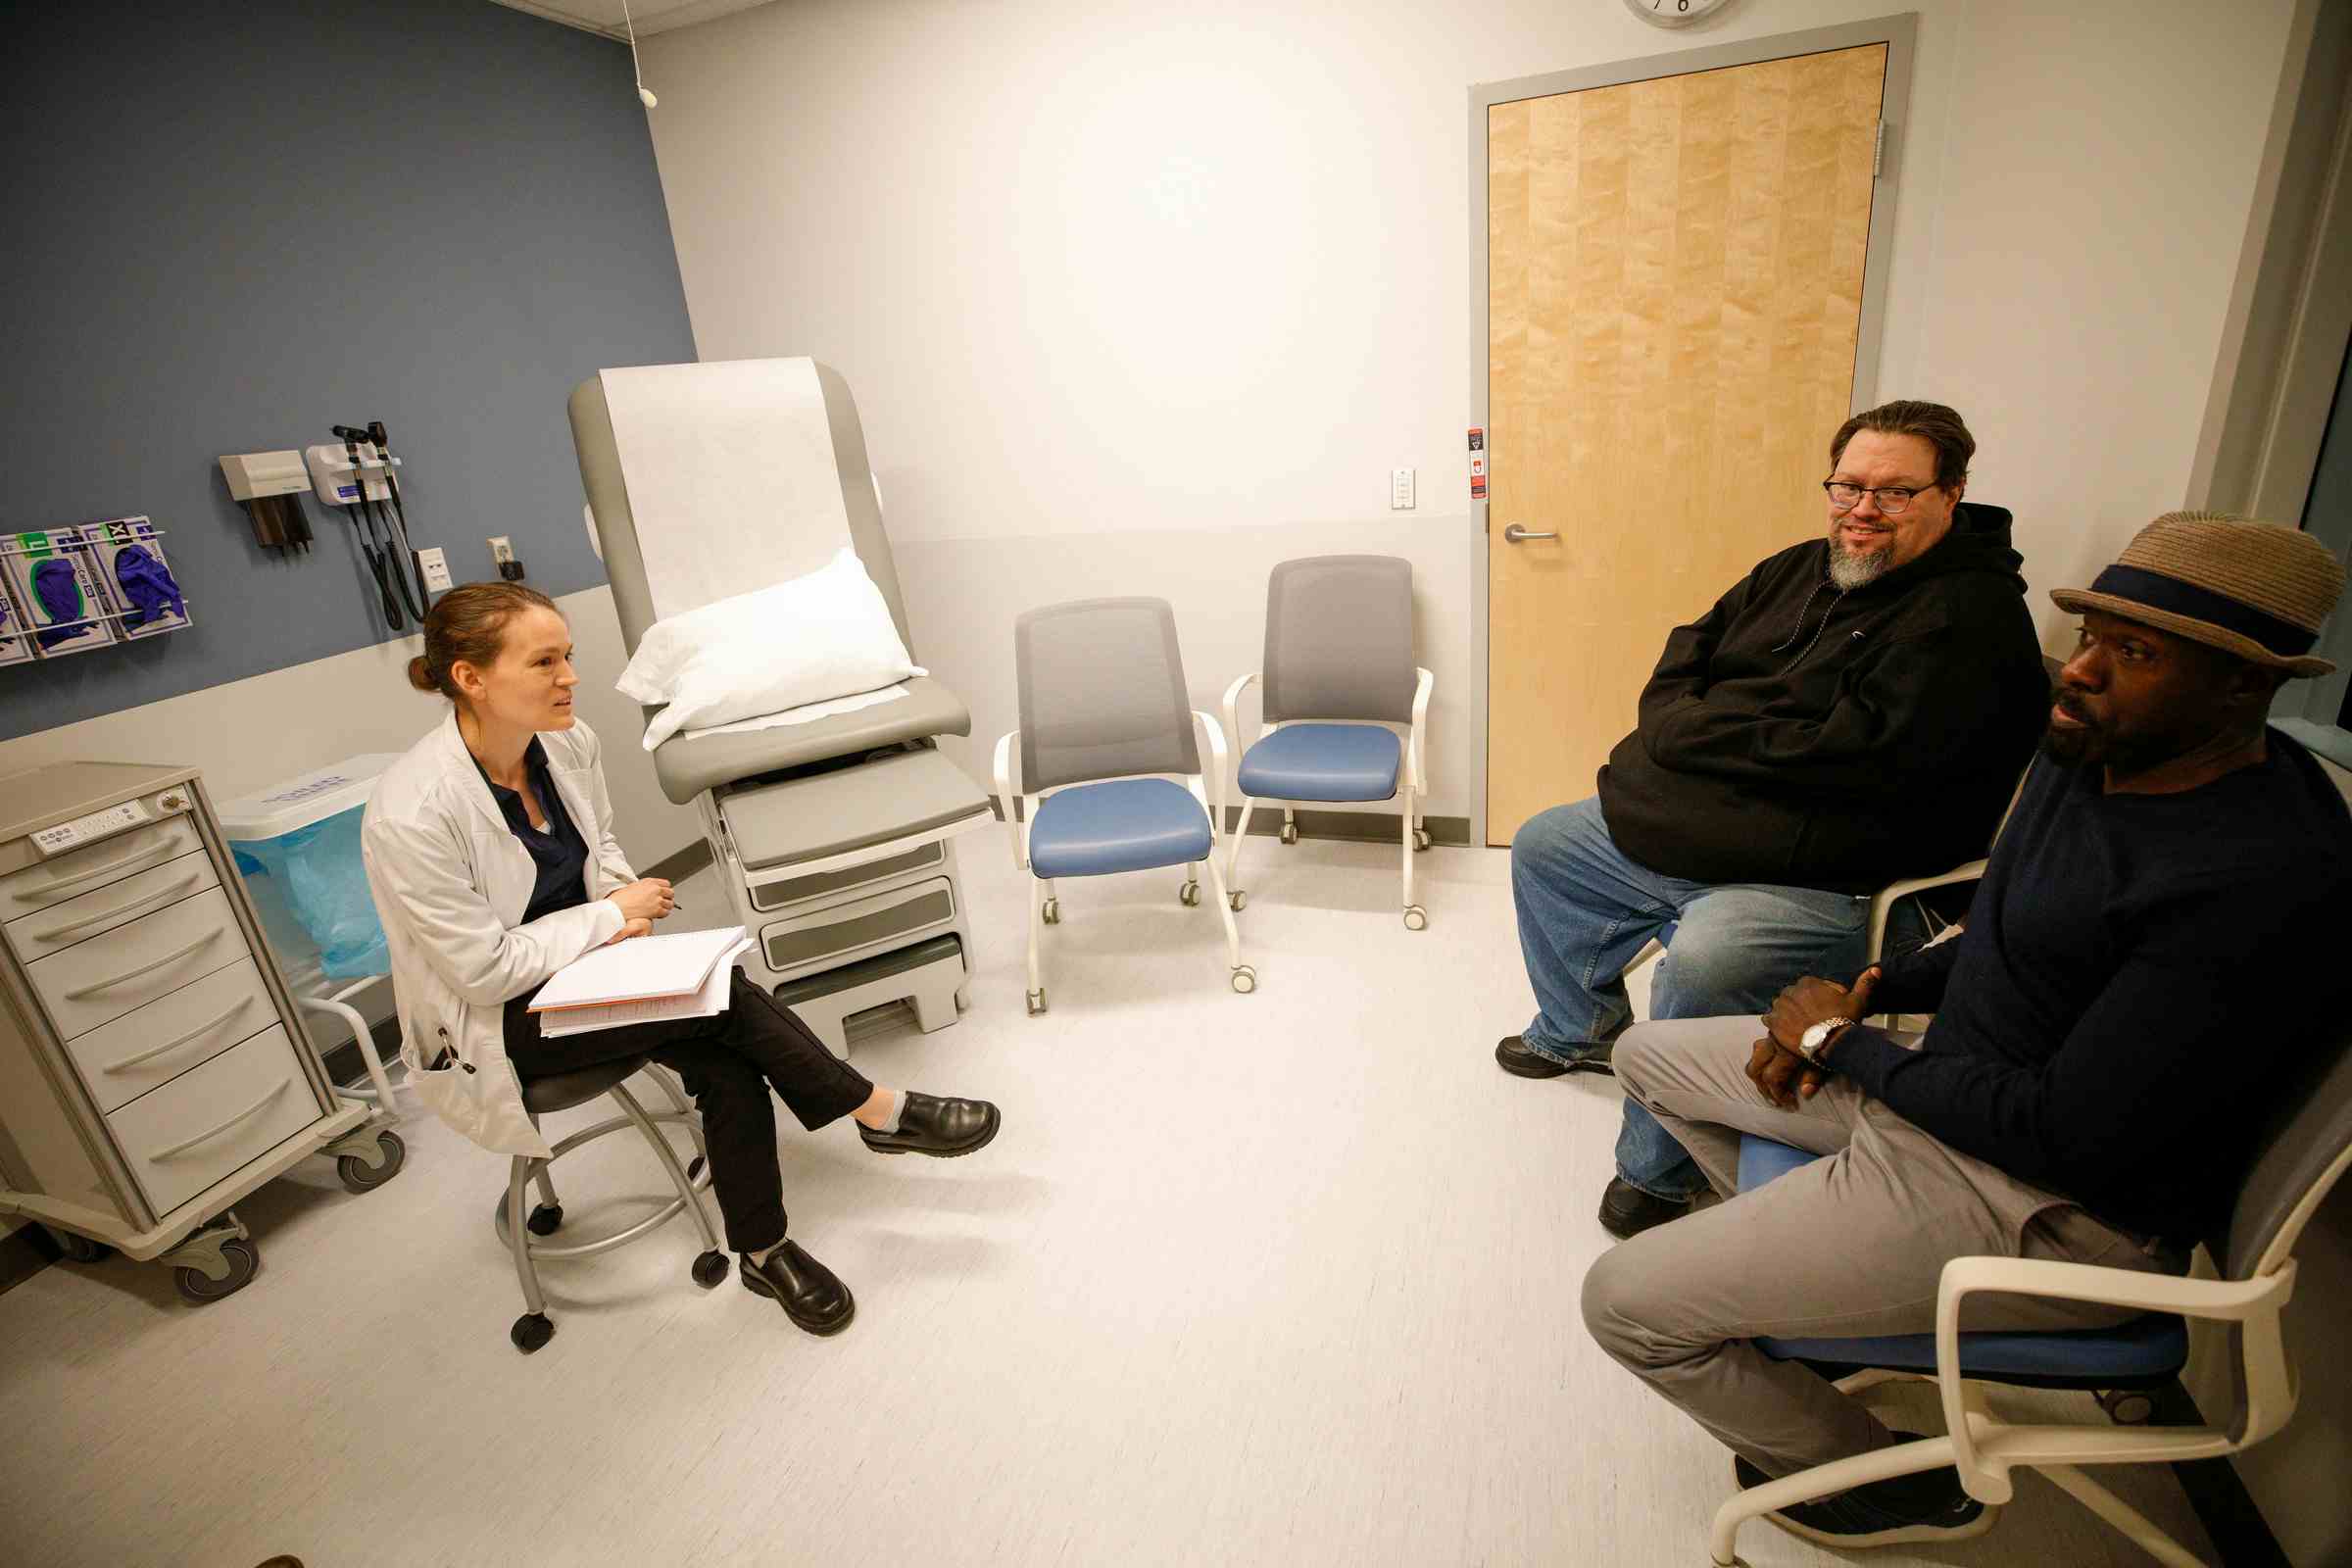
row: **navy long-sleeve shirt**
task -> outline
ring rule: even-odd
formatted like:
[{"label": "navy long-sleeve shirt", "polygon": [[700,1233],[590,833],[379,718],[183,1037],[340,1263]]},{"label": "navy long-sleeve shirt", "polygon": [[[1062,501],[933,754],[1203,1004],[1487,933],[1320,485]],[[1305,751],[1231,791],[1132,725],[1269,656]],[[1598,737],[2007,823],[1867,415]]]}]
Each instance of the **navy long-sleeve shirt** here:
[{"label": "navy long-sleeve shirt", "polygon": [[1868,1025],[1846,1030],[1828,1053],[1829,1064],[1936,1139],[2128,1229],[2184,1243],[2204,1239],[2226,1215],[2263,1121],[2298,1084],[2352,993],[2346,939],[2352,932],[2352,815],[2330,778],[2300,745],[2273,729],[2266,760],[2179,795],[2104,794],[2100,768],[2035,761],[1956,940],[1887,963],[1872,999],[1873,1009],[1936,1013],[1920,1049],[1910,1052]]}]

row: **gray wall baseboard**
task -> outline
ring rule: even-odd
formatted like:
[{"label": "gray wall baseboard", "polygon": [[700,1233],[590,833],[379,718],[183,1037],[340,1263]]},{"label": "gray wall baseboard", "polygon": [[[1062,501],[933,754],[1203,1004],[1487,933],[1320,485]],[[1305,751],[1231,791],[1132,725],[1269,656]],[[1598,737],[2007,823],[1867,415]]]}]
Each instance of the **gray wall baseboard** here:
[{"label": "gray wall baseboard", "polygon": [[[1293,808],[1302,838],[1396,844],[1402,832],[1399,812],[1363,812]],[[1423,822],[1434,846],[1470,847],[1470,825],[1468,817],[1428,815]],[[1278,836],[1284,823],[1281,804],[1261,802],[1251,813],[1249,836]],[[1225,829],[1229,834],[1241,819],[1242,808],[1227,807]],[[1003,821],[1003,807],[992,797],[992,814]]]}]

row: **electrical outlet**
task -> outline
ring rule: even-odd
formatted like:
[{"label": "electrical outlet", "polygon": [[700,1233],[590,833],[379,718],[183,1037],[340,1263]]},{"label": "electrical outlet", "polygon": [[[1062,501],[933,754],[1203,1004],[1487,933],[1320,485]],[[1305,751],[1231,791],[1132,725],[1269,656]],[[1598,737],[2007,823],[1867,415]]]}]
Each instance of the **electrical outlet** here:
[{"label": "electrical outlet", "polygon": [[1392,470],[1392,510],[1412,510],[1415,506],[1415,469],[1411,467],[1396,467]]},{"label": "electrical outlet", "polygon": [[515,558],[509,536],[495,536],[487,539],[494,564],[503,564],[512,563]]},{"label": "electrical outlet", "polygon": [[419,551],[418,558],[427,590],[431,592],[449,591],[454,585],[443,549],[433,548]]}]

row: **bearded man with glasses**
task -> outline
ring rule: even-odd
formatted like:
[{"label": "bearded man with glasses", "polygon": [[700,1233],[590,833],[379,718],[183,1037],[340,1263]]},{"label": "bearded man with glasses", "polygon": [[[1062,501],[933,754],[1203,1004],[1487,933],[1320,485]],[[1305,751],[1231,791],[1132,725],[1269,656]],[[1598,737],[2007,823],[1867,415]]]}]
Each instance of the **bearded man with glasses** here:
[{"label": "bearded man with glasses", "polygon": [[[1542,812],[1520,829],[1512,848],[1512,880],[1522,951],[1539,1007],[1531,1023],[1496,1046],[1497,1064],[1524,1079],[1608,1070],[1612,1044],[1633,1019],[1621,974],[1654,936],[1667,945],[1649,990],[1654,1019],[1761,1014],[1800,975],[1853,973],[1864,965],[1870,894],[1892,880],[1941,872],[1984,854],[2042,727],[2050,697],[2005,509],[1962,501],[1975,441],[1954,409],[1903,400],[1852,416],[1830,442],[1826,531],[1765,560],[1694,622],[1675,628],[1639,704],[1639,723],[1598,772],[1597,796]],[[1629,1099],[1599,1219],[1623,1238],[1684,1214],[1706,1182],[1678,1142]]]}]

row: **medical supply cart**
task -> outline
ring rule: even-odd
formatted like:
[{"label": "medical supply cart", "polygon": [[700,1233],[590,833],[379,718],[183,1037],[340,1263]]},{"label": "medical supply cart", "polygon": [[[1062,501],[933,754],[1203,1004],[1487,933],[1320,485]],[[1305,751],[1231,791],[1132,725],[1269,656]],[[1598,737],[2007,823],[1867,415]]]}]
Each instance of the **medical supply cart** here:
[{"label": "medical supply cart", "polygon": [[0,777],[0,1211],[44,1224],[74,1259],[91,1261],[110,1250],[173,1265],[181,1295],[205,1302],[237,1291],[257,1272],[259,1255],[230,1205],[313,1153],[335,1157],[345,1186],[362,1193],[388,1181],[405,1158],[401,1141],[365,1106],[341,1102],[309,1042],[195,769],[78,761]]}]

